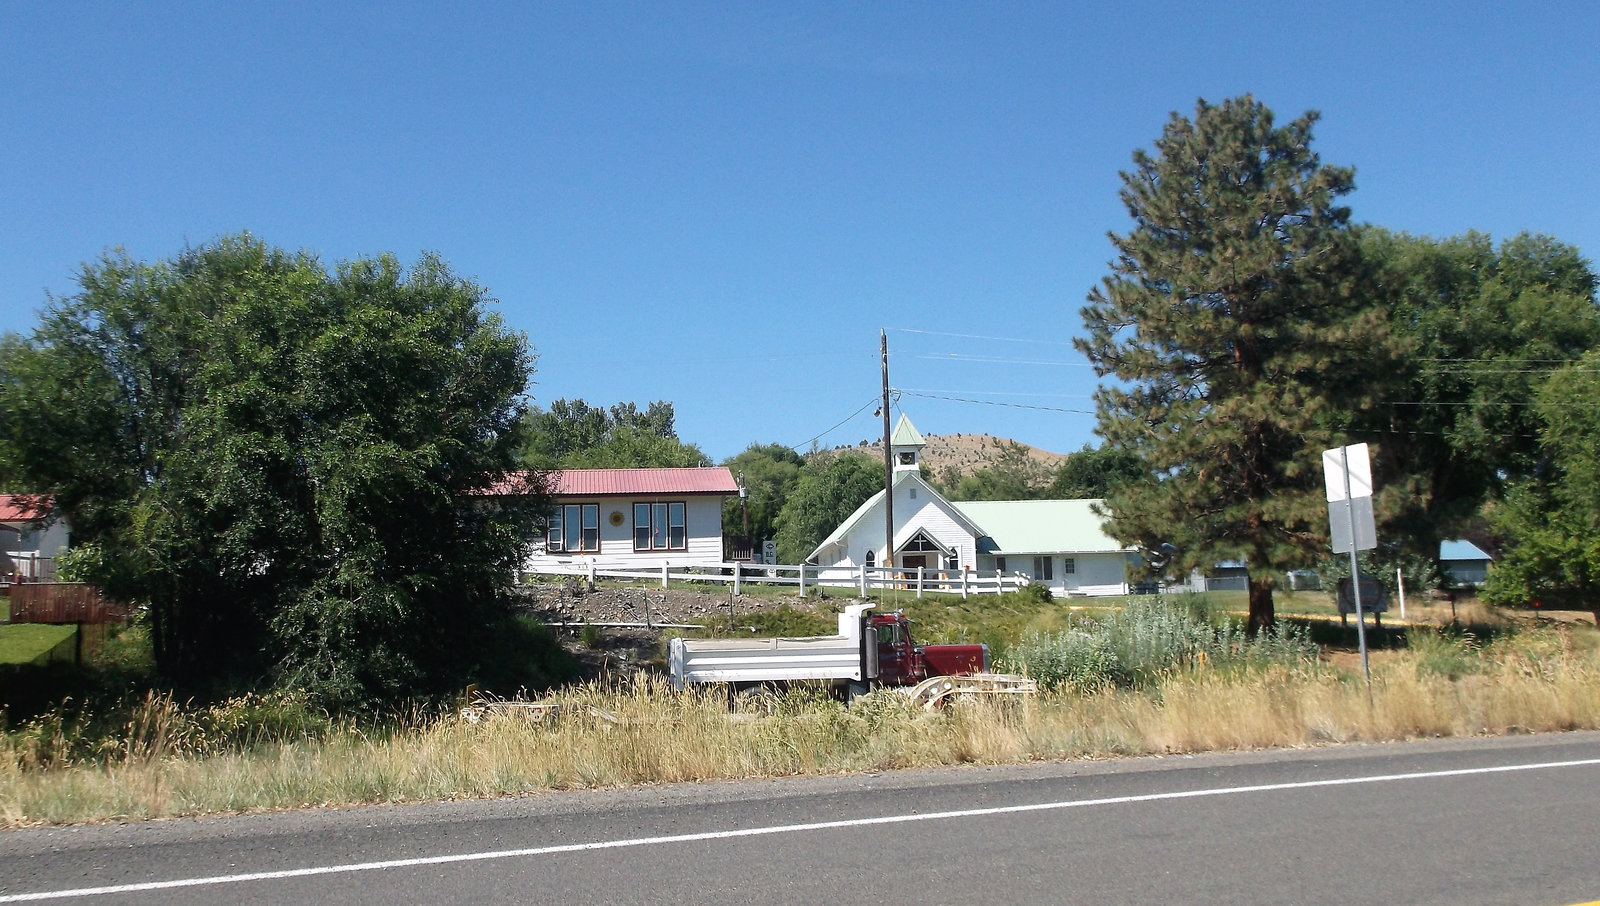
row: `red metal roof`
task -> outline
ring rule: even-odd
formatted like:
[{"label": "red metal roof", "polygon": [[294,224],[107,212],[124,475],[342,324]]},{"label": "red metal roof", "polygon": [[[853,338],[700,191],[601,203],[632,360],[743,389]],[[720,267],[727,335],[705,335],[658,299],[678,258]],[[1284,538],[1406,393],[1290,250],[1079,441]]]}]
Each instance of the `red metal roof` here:
[{"label": "red metal roof", "polygon": [[479,493],[491,496],[536,493],[544,489],[540,479],[546,476],[550,495],[576,497],[706,494],[732,495],[738,493],[738,487],[729,469],[725,467],[685,468],[643,468],[552,470],[545,472],[519,472],[507,474]]},{"label": "red metal roof", "polygon": [[16,495],[0,494],[0,522],[31,522],[46,518],[52,510],[53,502],[48,495]]},{"label": "red metal roof", "polygon": [[558,470],[551,473],[552,493],[559,496],[596,496],[694,494],[737,494],[738,488],[731,471],[724,467],[704,468],[655,468]]}]

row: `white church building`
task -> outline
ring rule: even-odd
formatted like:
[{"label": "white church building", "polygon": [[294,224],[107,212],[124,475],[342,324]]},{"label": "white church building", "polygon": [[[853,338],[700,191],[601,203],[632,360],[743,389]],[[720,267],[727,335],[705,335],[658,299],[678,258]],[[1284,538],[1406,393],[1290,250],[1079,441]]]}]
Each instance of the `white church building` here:
[{"label": "white church building", "polygon": [[[1126,567],[1138,558],[1135,549],[1123,547],[1105,533],[1102,519],[1093,510],[1096,500],[1033,500],[950,502],[920,475],[921,453],[927,442],[903,413],[889,439],[893,461],[893,565],[899,568],[949,572],[976,570],[979,575],[1020,575],[1045,585],[1058,595],[1119,595],[1131,593]],[[831,567],[883,566],[886,535],[883,490],[864,503],[807,557],[806,563]]]}]

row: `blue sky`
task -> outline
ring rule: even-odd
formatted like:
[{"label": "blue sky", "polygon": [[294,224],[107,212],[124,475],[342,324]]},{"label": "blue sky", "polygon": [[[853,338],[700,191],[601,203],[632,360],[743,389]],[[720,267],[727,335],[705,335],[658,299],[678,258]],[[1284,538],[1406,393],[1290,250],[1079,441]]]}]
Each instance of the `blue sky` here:
[{"label": "blue sky", "polygon": [[1595,256],[1600,247],[1600,3],[1131,3],[1087,5],[987,3],[441,4],[219,3],[5,4],[0,22],[0,330],[29,330],[48,293],[71,294],[79,267],[115,245],[149,261],[239,230],[335,261],[388,251],[408,261],[431,249],[492,291],[508,324],[527,333],[540,355],[534,399],[673,400],[682,436],[721,460],[754,441],[833,446],[877,435],[878,329],[887,327],[899,404],[926,433],[990,432],[1063,453],[1092,441],[1092,372],[1070,345],[1087,290],[1107,273],[1108,231],[1128,228],[1117,185],[1135,147],[1149,147],[1171,111],[1251,91],[1285,119],[1318,108],[1317,148],[1326,162],[1357,167],[1354,219],[1421,234],[1546,232]]}]

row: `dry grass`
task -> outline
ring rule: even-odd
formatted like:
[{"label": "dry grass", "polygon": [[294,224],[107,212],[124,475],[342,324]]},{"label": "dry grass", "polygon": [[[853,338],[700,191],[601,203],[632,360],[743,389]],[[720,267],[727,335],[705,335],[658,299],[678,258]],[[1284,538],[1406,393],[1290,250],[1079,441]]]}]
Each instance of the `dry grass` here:
[{"label": "dry grass", "polygon": [[489,714],[474,722],[456,714],[415,719],[380,735],[335,723],[309,739],[267,740],[219,750],[186,742],[182,713],[166,700],[152,697],[112,751],[74,763],[37,758],[12,739],[0,747],[0,824],[13,825],[161,817],[325,805],[500,796],[550,790],[958,764],[1064,759],[1600,727],[1600,655],[1567,632],[1543,631],[1496,642],[1482,649],[1449,638],[1390,659],[1377,671],[1371,707],[1362,684],[1349,675],[1313,665],[1224,674],[1205,670],[1171,675],[1148,692],[1119,689],[1049,695],[1033,701],[965,704],[927,715],[891,695],[872,696],[848,708],[814,695],[791,693],[770,714],[730,713],[721,694],[678,694],[645,677],[624,689],[582,688],[564,693],[562,712],[542,724],[511,714]]}]

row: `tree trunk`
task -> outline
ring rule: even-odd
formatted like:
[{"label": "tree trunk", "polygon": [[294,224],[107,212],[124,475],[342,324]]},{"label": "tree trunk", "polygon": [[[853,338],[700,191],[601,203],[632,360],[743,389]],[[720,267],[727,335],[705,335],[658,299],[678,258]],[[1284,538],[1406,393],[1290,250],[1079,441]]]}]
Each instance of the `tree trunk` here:
[{"label": "tree trunk", "polygon": [[1264,629],[1271,631],[1275,629],[1275,611],[1273,597],[1273,587],[1270,583],[1251,578],[1248,583],[1249,611],[1247,627],[1247,637],[1253,639]]}]

